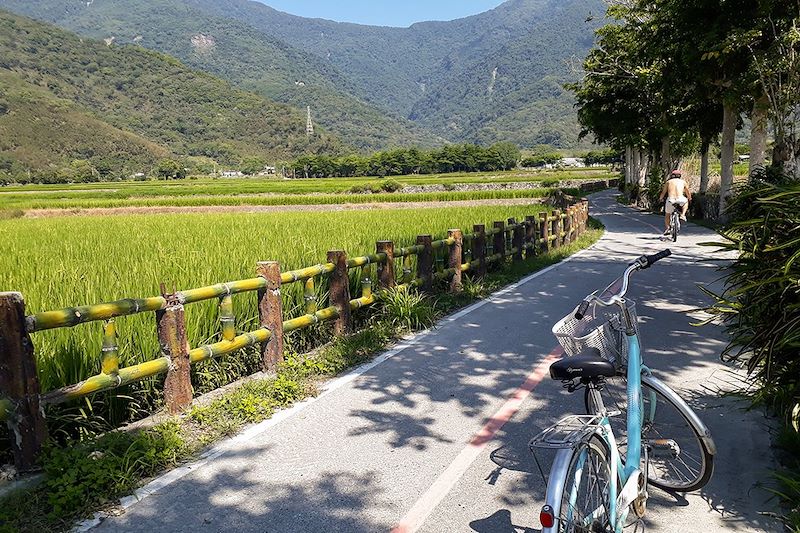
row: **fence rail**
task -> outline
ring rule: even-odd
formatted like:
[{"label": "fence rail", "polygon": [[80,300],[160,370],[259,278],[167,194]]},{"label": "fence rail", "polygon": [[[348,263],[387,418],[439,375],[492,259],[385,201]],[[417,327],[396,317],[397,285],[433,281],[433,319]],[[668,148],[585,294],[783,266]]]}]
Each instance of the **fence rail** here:
[{"label": "fence rail", "polygon": [[[188,406],[192,399],[190,365],[254,346],[260,346],[264,371],[272,371],[282,359],[283,334],[324,322],[334,322],[335,334],[347,333],[352,327],[351,312],[380,301],[382,290],[397,286],[414,287],[431,291],[435,281],[450,280],[449,291],[460,292],[462,272],[484,275],[488,268],[509,258],[515,261],[568,244],[579,237],[587,228],[588,202],[583,199],[564,209],[519,220],[496,221],[491,228],[475,224],[472,232],[465,234],[459,229],[450,230],[446,238],[433,241],[430,235],[419,235],[416,245],[394,249],[393,241],[377,241],[375,254],[348,258],[344,251],[329,251],[326,263],[281,273],[278,262],[262,262],[257,265],[257,277],[169,293],[161,286],[161,296],[139,299],[124,299],[106,303],[65,308],[25,315],[24,299],[20,293],[0,293],[0,421],[5,421],[12,433],[12,446],[16,467],[22,471],[33,468],[46,436],[43,406],[76,399],[165,373],[164,395],[167,410],[175,414]],[[99,358],[99,373],[76,384],[45,392],[40,391],[33,345],[30,336],[38,332],[58,328],[69,328],[94,321],[104,321],[102,351]],[[120,369],[115,318],[141,313],[155,313],[161,357]],[[221,341],[191,348],[187,342],[184,306],[214,299],[218,299]],[[232,302],[234,294],[258,292],[259,329],[237,334]],[[280,292],[281,286],[294,283],[304,283],[305,315],[284,319]],[[319,310],[314,279],[328,275],[329,295],[327,306]],[[352,299],[348,271],[361,268],[361,296]],[[372,290],[371,265],[377,265],[378,292]],[[401,263],[402,276],[396,276],[396,259]],[[412,257],[416,257],[416,274],[413,270]]]}]

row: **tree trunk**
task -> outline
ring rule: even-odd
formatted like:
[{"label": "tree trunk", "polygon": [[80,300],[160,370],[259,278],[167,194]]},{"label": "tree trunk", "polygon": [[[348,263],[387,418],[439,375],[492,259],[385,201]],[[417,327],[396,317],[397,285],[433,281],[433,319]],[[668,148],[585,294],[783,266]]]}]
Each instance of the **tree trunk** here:
[{"label": "tree trunk", "polygon": [[625,146],[625,181],[626,185],[631,184],[633,183],[632,161],[633,155],[633,148],[630,146]]},{"label": "tree trunk", "polygon": [[700,183],[699,190],[700,194],[706,194],[708,190],[709,180],[709,176],[708,172],[709,168],[709,156],[710,142],[706,139],[701,140],[701,156],[700,179]]},{"label": "tree trunk", "polygon": [[673,170],[672,165],[671,142],[669,136],[662,137],[660,160],[660,164],[662,171],[662,179],[666,179],[669,175],[672,170]]},{"label": "tree trunk", "polygon": [[726,103],[723,109],[723,122],[721,144],[721,165],[720,204],[720,216],[723,220],[727,219],[726,209],[732,194],[733,180],[733,159],[735,148],[735,138],[737,122],[737,109],[733,106]]},{"label": "tree trunk", "polygon": [[641,187],[643,184],[641,180],[641,152],[638,147],[634,147],[632,151],[633,157],[633,164],[632,171],[633,169],[632,181],[637,185]]},{"label": "tree trunk", "polygon": [[752,175],[755,171],[764,169],[766,160],[765,156],[767,143],[767,133],[769,104],[769,100],[766,94],[762,94],[754,104],[751,119],[750,157],[749,162],[749,174]]}]

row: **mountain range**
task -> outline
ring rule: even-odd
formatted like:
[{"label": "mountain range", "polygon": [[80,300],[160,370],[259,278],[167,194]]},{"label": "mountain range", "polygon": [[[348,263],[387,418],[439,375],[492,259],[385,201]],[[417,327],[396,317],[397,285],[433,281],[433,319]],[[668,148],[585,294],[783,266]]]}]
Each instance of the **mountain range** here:
[{"label": "mountain range", "polygon": [[[448,22],[423,22],[404,28],[378,27],[305,18],[283,13],[257,1],[243,0],[0,0],[0,8],[53,24],[86,37],[105,40],[110,49],[148,49],[177,58],[189,70],[209,73],[231,84],[231,90],[248,91],[275,105],[285,103],[303,114],[310,105],[314,122],[344,150],[366,151],[397,146],[434,146],[449,142],[473,142],[483,144],[509,140],[523,147],[545,144],[563,147],[576,147],[578,131],[572,96],[562,86],[580,74],[571,65],[578,65],[593,43],[593,30],[602,22],[605,8],[604,0],[509,0],[491,11]],[[298,117],[294,109],[286,116]]]}]

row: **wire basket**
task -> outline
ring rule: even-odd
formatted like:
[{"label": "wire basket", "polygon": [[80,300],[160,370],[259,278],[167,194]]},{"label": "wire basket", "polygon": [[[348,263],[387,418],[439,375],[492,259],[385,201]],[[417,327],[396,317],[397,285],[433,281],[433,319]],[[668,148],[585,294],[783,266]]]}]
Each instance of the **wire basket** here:
[{"label": "wire basket", "polygon": [[[625,370],[627,363],[628,346],[625,331],[625,321],[618,306],[605,307],[595,303],[591,304],[583,318],[579,320],[574,317],[578,306],[569,314],[557,322],[553,327],[552,331],[568,356],[576,355],[588,348],[597,348],[603,357],[613,363],[618,370]],[[638,322],[634,302],[626,302],[626,306],[631,316],[638,337]]]}]

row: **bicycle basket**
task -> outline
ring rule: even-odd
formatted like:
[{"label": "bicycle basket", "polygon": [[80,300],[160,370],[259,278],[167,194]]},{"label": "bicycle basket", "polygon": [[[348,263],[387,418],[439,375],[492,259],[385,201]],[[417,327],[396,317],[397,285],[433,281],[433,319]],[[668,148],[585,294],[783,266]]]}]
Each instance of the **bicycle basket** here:
[{"label": "bicycle basket", "polygon": [[[626,369],[628,348],[625,332],[624,320],[618,307],[603,307],[595,303],[591,304],[584,317],[579,320],[575,318],[577,307],[569,314],[560,320],[553,326],[552,331],[567,355],[576,355],[588,348],[597,348],[603,357],[613,363],[618,370]],[[636,331],[638,336],[638,322],[634,302],[625,302],[634,322]]]}]

